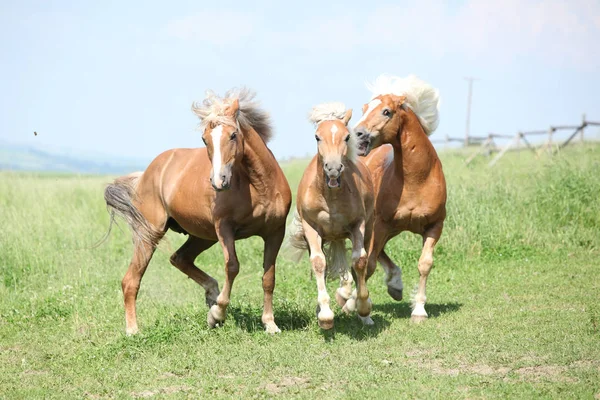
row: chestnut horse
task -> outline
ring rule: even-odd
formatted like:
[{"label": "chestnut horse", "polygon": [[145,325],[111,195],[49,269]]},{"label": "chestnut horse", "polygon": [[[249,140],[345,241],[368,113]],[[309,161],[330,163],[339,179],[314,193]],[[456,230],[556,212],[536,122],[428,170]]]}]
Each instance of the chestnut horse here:
[{"label": "chestnut horse", "polygon": [[[118,178],[105,189],[105,198],[113,222],[115,214],[122,215],[132,228],[134,241],[134,254],[122,284],[124,299],[127,334],[135,334],[138,330],[136,318],[136,299],[141,280],[157,245],[168,229],[189,235],[187,241],[170,258],[171,263],[205,289],[206,302],[209,307],[207,321],[210,328],[224,322],[234,280],[240,270],[234,241],[256,235],[264,239],[264,272],[262,282],[264,293],[264,307],[262,321],[268,333],[280,332],[273,317],[272,299],[275,282],[275,262],[285,234],[285,221],[291,205],[291,192],[286,179],[275,158],[266,145],[272,134],[269,115],[254,102],[254,93],[246,89],[229,91],[223,98],[209,92],[202,104],[193,104],[192,109],[201,121],[200,127],[206,148],[169,150],[156,157],[145,171]],[[218,242],[222,246],[225,264],[225,282],[220,293],[216,280],[194,265],[197,256]]]},{"label": "chestnut horse", "polygon": [[385,270],[388,293],[396,300],[402,300],[403,283],[400,269],[385,252],[384,247],[389,240],[403,231],[409,231],[422,236],[423,240],[422,252],[418,264],[420,278],[417,291],[413,300],[412,321],[419,322],[427,318],[425,308],[427,279],[433,264],[433,250],[441,235],[446,214],[446,185],[441,163],[428,137],[436,129],[439,122],[438,109],[438,91],[416,77],[399,78],[382,75],[369,87],[373,93],[371,99],[363,108],[363,116],[354,128],[359,144],[359,155],[369,155],[365,160],[374,181],[376,198],[373,241],[371,246],[367,269],[369,278],[373,273],[378,259]]},{"label": "chestnut horse", "polygon": [[[346,127],[353,113],[340,103],[329,103],[314,107],[310,119],[316,127],[316,137],[318,152],[306,169],[299,185],[297,197],[297,211],[291,226],[289,242],[291,246],[301,250],[309,250],[311,264],[316,278],[318,293],[317,315],[319,326],[324,329],[332,329],[334,316],[329,304],[329,298],[325,282],[326,273],[333,277],[340,276],[343,285],[335,295],[342,306],[348,301],[344,308],[346,312],[353,311],[354,305],[363,323],[371,325],[373,322],[370,317],[371,307],[366,281],[367,254],[365,247],[371,241],[374,200],[373,187],[369,172],[363,163],[357,159],[355,138]],[[346,259],[345,239],[350,239],[352,243],[352,266],[357,280],[357,293],[351,293],[351,280]],[[330,243],[328,258],[324,256],[323,245]]]}]

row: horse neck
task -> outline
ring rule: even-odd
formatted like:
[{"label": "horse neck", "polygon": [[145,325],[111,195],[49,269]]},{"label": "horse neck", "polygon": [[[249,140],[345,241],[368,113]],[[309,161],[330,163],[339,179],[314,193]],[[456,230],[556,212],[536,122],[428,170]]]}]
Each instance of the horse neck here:
[{"label": "horse neck", "polygon": [[274,157],[263,140],[252,127],[244,131],[244,154],[242,160],[242,164],[245,172],[250,182],[257,190],[262,191],[269,187],[269,183],[273,182],[273,174],[274,170],[273,165],[275,161]]},{"label": "horse neck", "polygon": [[409,183],[412,181],[418,183],[428,176],[435,163],[437,155],[418,118],[411,109],[407,109],[405,120],[403,121],[402,130],[398,132],[397,140],[393,143],[394,151],[394,160],[396,171],[403,175],[405,182]]}]

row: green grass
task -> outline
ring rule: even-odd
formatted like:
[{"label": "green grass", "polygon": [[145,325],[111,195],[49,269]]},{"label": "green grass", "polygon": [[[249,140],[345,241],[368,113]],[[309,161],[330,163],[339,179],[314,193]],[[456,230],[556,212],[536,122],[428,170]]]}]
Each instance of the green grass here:
[{"label": "green grass", "polygon": [[[355,316],[344,316],[336,306],[336,331],[325,334],[318,329],[315,316],[316,290],[307,259],[298,265],[279,257],[274,316],[283,332],[275,337],[264,334],[260,321],[262,304],[260,240],[251,239],[237,243],[242,268],[234,286],[228,319],[223,329],[207,329],[203,290],[170,265],[167,258],[185,239],[171,232],[155,255],[142,282],[138,303],[139,336],[126,337],[120,283],[132,254],[128,229],[115,229],[107,242],[96,248],[91,247],[104,234],[109,222],[101,192],[110,178],[100,177],[0,173],[0,398],[32,398],[231,397],[364,398],[598,398],[600,391],[600,146],[572,147],[555,157],[536,160],[531,154],[509,154],[493,169],[486,168],[483,158],[466,167],[462,156],[452,152],[442,154],[449,190],[448,217],[428,285],[428,321],[418,326],[410,323],[410,305],[405,301],[397,303],[387,296],[380,269],[370,282],[375,327],[363,327]],[[388,246],[390,255],[403,266],[405,286],[412,289],[418,278],[419,238],[404,233]],[[197,263],[223,283],[222,256],[217,246],[198,258]],[[305,164],[297,162],[284,166],[294,192]],[[328,284],[332,296],[336,281]]]}]

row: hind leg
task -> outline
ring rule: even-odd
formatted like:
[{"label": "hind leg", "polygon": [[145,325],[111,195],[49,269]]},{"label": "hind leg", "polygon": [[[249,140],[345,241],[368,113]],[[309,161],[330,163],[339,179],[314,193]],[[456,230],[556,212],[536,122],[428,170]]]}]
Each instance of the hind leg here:
[{"label": "hind leg", "polygon": [[337,302],[339,306],[343,308],[346,304],[348,300],[352,297],[353,292],[352,285],[354,281],[351,271],[347,271],[340,276],[340,287],[336,291],[335,297]]},{"label": "hind leg", "polygon": [[144,274],[156,247],[156,244],[151,244],[141,241],[135,243],[134,254],[126,274],[122,281],[122,289],[124,297],[125,314],[126,322],[126,334],[131,335],[136,334],[138,330],[136,314],[136,302],[141,280]]},{"label": "hind leg", "polygon": [[198,255],[209,248],[217,242],[214,241],[202,239],[190,235],[187,241],[171,256],[170,260],[171,264],[187,275],[190,278],[204,288],[205,292],[206,303],[209,308],[216,304],[217,298],[219,294],[219,290],[217,281],[196,266],[194,262]]},{"label": "hind leg", "polygon": [[423,247],[421,256],[419,260],[418,267],[420,277],[417,292],[414,298],[413,310],[411,314],[411,322],[420,322],[425,320],[428,316],[425,310],[426,294],[426,287],[427,279],[433,264],[433,254],[434,248],[442,232],[443,222],[440,222],[425,232],[423,236]]},{"label": "hind leg", "polygon": [[387,287],[388,294],[396,301],[401,301],[403,297],[403,289],[402,272],[400,268],[395,264],[385,252],[383,249],[378,256],[378,260],[383,268],[385,272],[385,280]]}]

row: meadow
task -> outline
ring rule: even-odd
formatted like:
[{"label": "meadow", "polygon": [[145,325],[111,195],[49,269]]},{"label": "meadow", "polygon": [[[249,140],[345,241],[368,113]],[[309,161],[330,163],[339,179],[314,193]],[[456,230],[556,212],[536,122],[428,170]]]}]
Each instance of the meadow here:
[{"label": "meadow", "polygon": [[[336,325],[333,333],[319,330],[315,316],[316,292],[307,257],[298,265],[279,256],[275,297],[275,318],[282,332],[272,337],[264,333],[260,322],[262,302],[262,244],[254,238],[237,243],[241,269],[233,287],[232,301],[224,328],[208,329],[203,289],[169,264],[168,257],[186,238],[171,232],[157,251],[142,282],[138,303],[139,334],[131,338],[124,335],[124,314],[120,283],[131,257],[132,243],[123,222],[100,247],[92,247],[105,233],[109,222],[102,191],[112,177],[0,172],[0,398],[270,398],[274,397],[350,399],[359,398],[600,398],[600,145],[570,147],[552,157],[543,154],[538,160],[531,153],[509,154],[492,170],[482,158],[465,167],[463,154],[454,150],[441,153],[449,190],[448,215],[444,233],[436,250],[434,268],[428,280],[428,322],[411,324],[409,301],[395,302],[387,294],[380,268],[370,281],[375,327],[364,327],[356,317],[344,315],[335,305]],[[406,298],[418,279],[417,262],[420,252],[420,238],[404,233],[388,244],[388,254],[403,267]],[[197,259],[197,263],[222,284],[224,272],[221,251],[216,245]],[[283,165],[294,193],[306,162],[297,160]],[[328,282],[331,296],[338,282]]]}]

